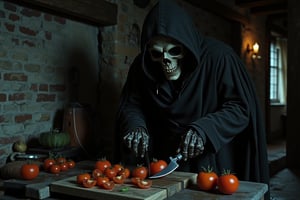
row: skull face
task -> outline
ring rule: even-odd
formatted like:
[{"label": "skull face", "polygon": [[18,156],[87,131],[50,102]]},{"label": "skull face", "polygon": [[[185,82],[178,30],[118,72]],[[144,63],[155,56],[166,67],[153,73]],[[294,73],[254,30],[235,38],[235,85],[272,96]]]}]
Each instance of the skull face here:
[{"label": "skull face", "polygon": [[152,60],[160,63],[164,74],[167,80],[176,80],[180,77],[181,73],[181,59],[183,59],[185,53],[184,46],[181,44],[170,38],[162,37],[157,37],[151,41],[149,45],[149,49],[150,55]]}]

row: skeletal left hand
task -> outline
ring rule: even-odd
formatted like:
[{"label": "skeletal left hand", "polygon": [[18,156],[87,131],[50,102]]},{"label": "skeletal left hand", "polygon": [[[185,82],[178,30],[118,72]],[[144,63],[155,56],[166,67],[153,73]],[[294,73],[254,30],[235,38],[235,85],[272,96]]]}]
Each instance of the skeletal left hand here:
[{"label": "skeletal left hand", "polygon": [[199,134],[194,130],[193,129],[189,129],[185,136],[183,138],[180,146],[177,152],[181,152],[182,156],[183,156],[183,160],[185,160],[185,161],[189,158],[193,158],[203,153],[204,149],[204,144],[203,140]]}]

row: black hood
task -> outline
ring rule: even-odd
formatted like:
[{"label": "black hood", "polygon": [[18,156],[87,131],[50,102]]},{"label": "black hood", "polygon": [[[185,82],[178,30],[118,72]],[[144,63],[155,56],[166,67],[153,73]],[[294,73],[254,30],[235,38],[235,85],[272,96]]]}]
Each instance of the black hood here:
[{"label": "black hood", "polygon": [[[141,42],[141,52],[143,52],[144,57],[144,61],[148,61],[147,58],[147,45],[150,40],[154,37],[160,35],[166,36],[175,39],[186,47],[190,53],[187,57],[191,66],[189,66],[193,69],[199,64],[201,55],[201,46],[203,39],[194,25],[194,23],[190,16],[178,5],[171,0],[160,0],[152,9],[146,17],[144,23],[142,31]],[[144,66],[144,69],[148,74],[149,72],[148,66]]]}]

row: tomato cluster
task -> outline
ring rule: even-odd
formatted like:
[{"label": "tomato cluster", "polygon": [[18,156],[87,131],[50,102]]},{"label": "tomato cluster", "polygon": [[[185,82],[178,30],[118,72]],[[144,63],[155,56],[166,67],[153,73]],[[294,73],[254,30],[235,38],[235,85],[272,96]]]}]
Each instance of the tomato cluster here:
[{"label": "tomato cluster", "polygon": [[225,194],[232,194],[236,192],[239,186],[239,182],[238,178],[234,174],[229,171],[231,170],[224,170],[222,174],[219,176],[214,172],[212,168],[208,167],[209,168],[203,168],[203,171],[198,172],[197,180],[197,184],[199,189],[205,191],[210,191],[217,190],[222,193]]},{"label": "tomato cluster", "polygon": [[90,188],[96,186],[108,190],[112,190],[116,184],[122,184],[126,181],[127,183],[131,183],[135,185],[139,188],[144,189],[150,188],[152,185],[152,180],[146,180],[148,174],[148,170],[145,166],[139,165],[135,167],[135,168],[131,170],[127,167],[121,164],[113,164],[108,160],[106,158],[96,161],[95,165],[91,173],[83,173],[77,175],[77,184],[86,188]]},{"label": "tomato cluster", "polygon": [[59,157],[55,158],[49,157],[44,160],[43,165],[44,170],[54,174],[59,174],[61,172],[66,171],[75,167],[76,164],[74,160],[68,159],[67,159],[64,157]]}]

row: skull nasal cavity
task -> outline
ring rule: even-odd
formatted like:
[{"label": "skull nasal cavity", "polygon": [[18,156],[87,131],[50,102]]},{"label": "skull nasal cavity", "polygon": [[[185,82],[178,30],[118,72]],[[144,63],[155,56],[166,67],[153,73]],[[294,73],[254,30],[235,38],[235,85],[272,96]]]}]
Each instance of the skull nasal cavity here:
[{"label": "skull nasal cavity", "polygon": [[168,59],[164,58],[163,61],[164,64],[168,64],[172,62]]}]

